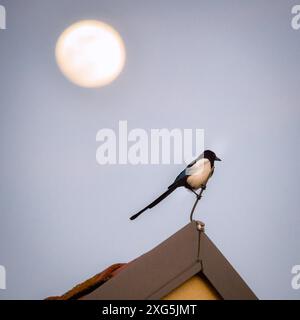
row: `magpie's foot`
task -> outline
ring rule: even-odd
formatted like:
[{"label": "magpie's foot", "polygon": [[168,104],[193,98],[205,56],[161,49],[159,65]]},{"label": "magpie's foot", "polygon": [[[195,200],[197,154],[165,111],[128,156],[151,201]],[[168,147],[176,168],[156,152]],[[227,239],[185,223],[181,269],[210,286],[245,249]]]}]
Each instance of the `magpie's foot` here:
[{"label": "magpie's foot", "polygon": [[197,194],[197,199],[200,200],[202,196],[201,194]]},{"label": "magpie's foot", "polygon": [[198,197],[198,193],[192,189],[191,190],[196,196],[197,197]]}]

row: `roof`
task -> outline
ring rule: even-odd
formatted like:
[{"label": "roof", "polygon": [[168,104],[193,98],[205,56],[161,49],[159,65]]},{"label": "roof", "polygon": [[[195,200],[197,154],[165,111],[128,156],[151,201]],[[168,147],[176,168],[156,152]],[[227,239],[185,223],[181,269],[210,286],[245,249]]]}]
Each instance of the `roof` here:
[{"label": "roof", "polygon": [[126,266],[126,263],[117,263],[110,266],[101,272],[97,274],[91,278],[75,286],[75,287],[68,291],[64,294],[60,296],[55,296],[49,297],[45,300],[73,300],[78,299],[87,294],[91,292],[100,286],[111,278],[124,267]]},{"label": "roof", "polygon": [[[193,276],[199,273],[207,279],[217,292],[222,299],[242,299],[249,300],[258,299],[245,282],[204,232],[204,224],[197,221],[193,221],[187,225],[160,244],[153,249],[127,264],[123,264],[119,267],[115,265],[105,270],[101,273],[78,286],[68,293],[60,297],[88,300],[149,300],[162,298]],[[98,279],[96,285],[94,279]],[[88,290],[85,289],[88,282]]]}]

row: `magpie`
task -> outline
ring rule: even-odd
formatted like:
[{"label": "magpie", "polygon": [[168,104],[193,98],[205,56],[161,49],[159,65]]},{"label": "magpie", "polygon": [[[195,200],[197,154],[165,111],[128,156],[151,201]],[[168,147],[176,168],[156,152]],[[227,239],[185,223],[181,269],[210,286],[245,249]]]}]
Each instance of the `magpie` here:
[{"label": "magpie", "polygon": [[152,208],[164,199],[179,187],[184,187],[196,194],[197,198],[200,196],[194,191],[200,189],[205,190],[207,182],[212,175],[214,171],[214,161],[221,161],[212,150],[205,150],[202,154],[193,161],[178,175],[173,183],[169,186],[167,190],[151,203],[137,213],[130,217],[130,220],[134,220],[145,211]]}]

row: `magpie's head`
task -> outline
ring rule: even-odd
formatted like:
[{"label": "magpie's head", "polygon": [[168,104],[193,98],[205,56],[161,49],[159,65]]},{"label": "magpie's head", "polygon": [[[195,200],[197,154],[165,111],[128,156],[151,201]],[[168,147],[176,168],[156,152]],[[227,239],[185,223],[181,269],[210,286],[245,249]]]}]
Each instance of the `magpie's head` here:
[{"label": "magpie's head", "polygon": [[214,161],[221,161],[221,159],[217,157],[215,153],[213,151],[209,150],[205,150],[203,154],[203,157],[208,159],[208,161],[209,159],[211,163],[214,163]]}]

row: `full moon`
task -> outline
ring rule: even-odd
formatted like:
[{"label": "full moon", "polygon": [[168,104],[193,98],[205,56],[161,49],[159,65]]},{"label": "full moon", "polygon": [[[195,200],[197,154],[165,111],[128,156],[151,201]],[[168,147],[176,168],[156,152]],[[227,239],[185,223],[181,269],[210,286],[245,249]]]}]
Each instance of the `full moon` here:
[{"label": "full moon", "polygon": [[90,88],[100,87],[109,84],[118,77],[124,67],[126,55],[125,51],[125,47],[122,39],[118,32],[110,26],[102,22],[93,20],[87,20],[75,23],[65,30],[60,36],[57,42],[55,51],[57,64],[62,72],[69,80],[78,85],[83,87]]}]

